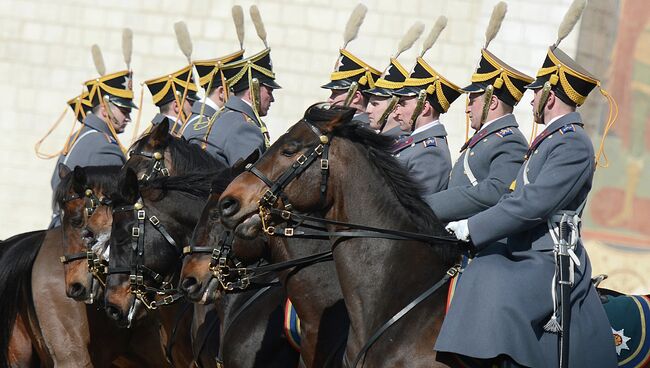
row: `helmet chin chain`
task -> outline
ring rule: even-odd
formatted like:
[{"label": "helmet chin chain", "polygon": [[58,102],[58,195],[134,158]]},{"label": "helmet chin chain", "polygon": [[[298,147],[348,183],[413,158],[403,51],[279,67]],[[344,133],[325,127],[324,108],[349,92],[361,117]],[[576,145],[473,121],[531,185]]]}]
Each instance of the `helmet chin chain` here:
[{"label": "helmet chin chain", "polygon": [[351,103],[354,96],[358,90],[359,85],[358,82],[352,82],[348,90],[346,98],[344,102],[344,107],[348,107]]},{"label": "helmet chin chain", "polygon": [[490,107],[492,96],[493,98],[494,90],[494,86],[492,85],[488,85],[485,90],[484,97],[484,103],[478,129],[480,129],[483,125],[486,122]]},{"label": "helmet chin chain", "polygon": [[544,110],[550,94],[551,86],[551,82],[547,80],[544,84],[538,105],[535,111],[534,118],[536,123],[543,124],[544,122]]},{"label": "helmet chin chain", "polygon": [[387,122],[388,118],[390,115],[394,110],[399,100],[399,97],[395,96],[391,96],[391,98],[388,105],[386,109],[383,113],[378,121],[379,127],[379,132],[383,131]]},{"label": "helmet chin chain", "polygon": [[423,110],[427,94],[427,93],[426,89],[423,89],[419,91],[417,99],[417,103],[412,115],[410,119],[411,131],[412,133],[415,129],[415,127],[417,119]]}]

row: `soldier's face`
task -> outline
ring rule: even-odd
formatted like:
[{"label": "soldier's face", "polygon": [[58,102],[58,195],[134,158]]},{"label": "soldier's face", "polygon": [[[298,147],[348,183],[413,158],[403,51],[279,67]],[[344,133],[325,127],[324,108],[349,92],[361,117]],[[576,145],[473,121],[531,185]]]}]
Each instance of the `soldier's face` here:
[{"label": "soldier's face", "polygon": [[261,85],[260,88],[260,116],[266,116],[270,107],[271,103],[274,102],[273,89],[265,85]]},{"label": "soldier's face", "polygon": [[131,112],[131,108],[121,107],[116,106],[111,104],[110,108],[112,112],[114,119],[110,119],[109,117],[106,117],[106,121],[110,121],[115,131],[119,134],[124,132],[125,128],[131,120],[130,116]]},{"label": "soldier's face", "polygon": [[347,96],[347,90],[343,89],[341,90],[331,90],[331,93],[327,101],[329,104],[334,105],[338,105],[343,106],[344,103]]},{"label": "soldier's face", "polygon": [[[390,104],[391,99],[390,98],[375,96],[371,96],[368,103],[366,110],[368,114],[371,129],[379,129],[381,128],[379,120],[382,116]],[[391,120],[392,113],[388,119]]]},{"label": "soldier's face", "polygon": [[470,126],[475,130],[479,130],[481,126],[481,118],[485,101],[483,97],[485,93],[471,93],[469,96],[469,103],[466,109],[466,112],[469,116],[470,122]]},{"label": "soldier's face", "polygon": [[399,123],[401,129],[405,131],[410,131],[411,127],[410,120],[416,108],[417,104],[417,97],[413,96],[406,96],[401,98],[397,105],[393,114],[392,114],[397,122]]}]

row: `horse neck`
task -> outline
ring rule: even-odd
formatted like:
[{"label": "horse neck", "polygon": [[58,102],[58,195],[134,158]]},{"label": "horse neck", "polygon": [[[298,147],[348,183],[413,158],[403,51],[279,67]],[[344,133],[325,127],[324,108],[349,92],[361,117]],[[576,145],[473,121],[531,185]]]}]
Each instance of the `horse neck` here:
[{"label": "horse neck", "polygon": [[[351,321],[351,342],[358,347],[366,341],[376,329],[443,276],[450,265],[443,261],[434,248],[421,242],[372,238],[357,238],[334,243],[334,258],[342,290]],[[361,146],[356,144],[337,145],[333,153],[340,157],[354,157],[345,161],[345,167],[336,166],[338,160],[331,160],[332,179],[333,205],[326,215],[328,219],[366,225],[381,228],[417,232],[417,227],[412,221],[408,210],[399,200],[382,174],[367,157]],[[425,302],[439,311],[444,304],[445,299],[434,296]],[[433,310],[429,309],[429,320],[434,321]],[[333,172],[340,167],[346,172]]]}]

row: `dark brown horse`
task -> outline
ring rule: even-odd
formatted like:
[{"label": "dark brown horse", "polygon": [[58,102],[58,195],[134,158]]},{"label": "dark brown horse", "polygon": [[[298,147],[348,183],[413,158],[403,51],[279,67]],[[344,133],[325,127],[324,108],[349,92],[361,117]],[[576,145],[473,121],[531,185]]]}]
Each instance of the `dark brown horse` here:
[{"label": "dark brown horse", "polygon": [[[461,251],[449,246],[447,233],[426,204],[420,199],[418,187],[389,152],[390,139],[360,127],[352,121],[354,109],[315,105],[306,110],[305,117],[275,142],[249,172],[244,173],[234,180],[222,195],[219,204],[223,223],[243,236],[256,236],[267,221],[280,221],[271,216],[260,217],[260,203],[264,205],[267,215],[278,200],[293,211],[318,214],[327,220],[364,225],[378,229],[388,229],[436,236],[440,244],[429,244],[421,241],[339,236],[332,236],[331,242],[339,279],[351,321],[345,357],[346,366],[359,360],[359,366],[374,367],[439,367],[433,347],[444,316],[447,289],[442,287],[412,309],[377,338],[364,355],[359,354],[377,330],[388,320],[446,275],[457,259]],[[327,224],[329,232],[337,232],[345,226]],[[269,185],[275,187],[269,192]]]},{"label": "dark brown horse", "polygon": [[[336,354],[343,351],[349,323],[333,261],[298,267],[291,267],[279,273],[280,279],[300,317],[300,348],[301,360],[306,367],[340,366],[341,356]],[[188,250],[200,250],[185,255],[181,275],[181,288],[191,301],[206,303],[214,301],[217,296],[224,298],[232,296],[221,296],[224,291],[215,275],[213,255],[210,250],[219,248],[225,231],[219,220],[217,204],[222,189],[213,187],[212,192],[194,231]],[[282,262],[312,254],[330,250],[329,241],[300,239],[292,240],[277,238],[258,237],[252,240],[245,240],[235,237],[229,258],[235,258],[245,265],[253,263],[263,258],[272,263]]]}]

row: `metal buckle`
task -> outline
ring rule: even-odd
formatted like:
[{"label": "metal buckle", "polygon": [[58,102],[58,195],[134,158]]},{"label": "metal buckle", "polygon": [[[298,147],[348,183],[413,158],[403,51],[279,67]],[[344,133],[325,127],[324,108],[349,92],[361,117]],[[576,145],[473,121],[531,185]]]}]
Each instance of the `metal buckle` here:
[{"label": "metal buckle", "polygon": [[[131,285],[135,285],[136,283],[136,275],[134,274],[130,274],[129,277],[129,281]],[[131,291],[134,292],[134,290]]]},{"label": "metal buckle", "polygon": [[192,252],[191,248],[192,247],[188,245],[188,246],[183,247],[182,252],[184,255],[187,254],[191,253]]},{"label": "metal buckle", "polygon": [[152,168],[154,169],[152,170],[160,171],[161,165],[161,161],[155,161]]},{"label": "metal buckle", "polygon": [[290,237],[294,235],[294,229],[292,228],[285,228],[284,233],[285,236]]},{"label": "metal buckle", "polygon": [[173,295],[169,295],[169,296],[164,297],[162,302],[166,305],[173,303],[174,301]]},{"label": "metal buckle", "polygon": [[318,146],[314,148],[314,152],[318,155],[321,156],[324,150],[324,146],[321,144],[319,145]]},{"label": "metal buckle", "polygon": [[459,272],[460,265],[456,265],[452,267],[445,273],[451,277],[455,277]]},{"label": "metal buckle", "polygon": [[137,215],[137,219],[140,220],[144,220],[146,218],[145,211],[146,210],[138,210]]},{"label": "metal buckle", "polygon": [[165,167],[163,167],[160,171],[163,176],[170,176],[170,174],[169,170]]},{"label": "metal buckle", "polygon": [[268,203],[275,203],[277,200],[277,195],[273,194],[274,193],[269,190],[267,190],[264,194],[262,198],[262,199]]},{"label": "metal buckle", "polygon": [[329,160],[327,159],[321,159],[321,170],[328,170],[329,166]]},{"label": "metal buckle", "polygon": [[160,222],[160,220],[154,215],[150,217],[149,220],[154,226],[157,226]]},{"label": "metal buckle", "polygon": [[132,230],[132,237],[139,237],[140,235],[140,231],[139,227],[133,227]]},{"label": "metal buckle", "polygon": [[138,275],[137,277],[136,275],[136,284],[139,285],[144,285],[143,277],[142,275]]},{"label": "metal buckle", "polygon": [[66,257],[64,256],[60,256],[59,261],[60,259],[60,262],[65,264],[66,262]]},{"label": "metal buckle", "polygon": [[283,210],[281,213],[281,218],[285,220],[289,220],[291,217],[291,212],[287,210]]},{"label": "metal buckle", "polygon": [[305,155],[301,154],[297,159],[296,162],[300,165],[302,166],[307,161],[307,157]]}]

